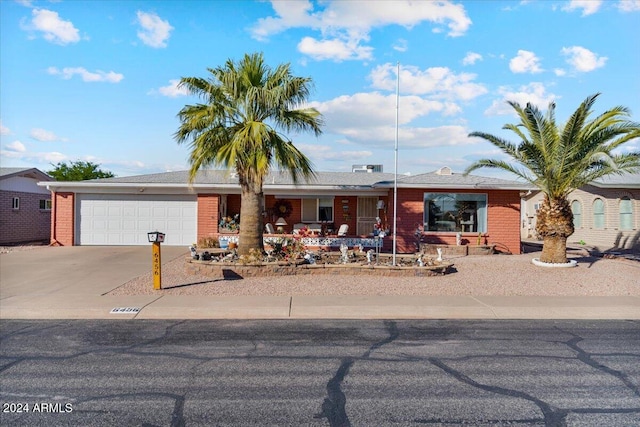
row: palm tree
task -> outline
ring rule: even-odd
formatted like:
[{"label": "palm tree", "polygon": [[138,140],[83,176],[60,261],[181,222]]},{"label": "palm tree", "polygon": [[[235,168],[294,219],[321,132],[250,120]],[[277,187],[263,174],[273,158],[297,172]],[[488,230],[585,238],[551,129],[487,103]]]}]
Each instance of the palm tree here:
[{"label": "palm tree", "polygon": [[562,127],[555,123],[555,103],[551,102],[545,115],[536,107],[528,103],[525,108],[514,102],[509,102],[521,121],[517,124],[507,124],[503,128],[514,132],[522,142],[517,145],[494,135],[481,132],[471,132],[469,136],[484,138],[506,154],[514,161],[483,159],[474,163],[466,169],[465,174],[483,167],[501,169],[512,173],[534,185],[544,193],[544,198],[537,215],[536,230],[543,238],[543,248],[540,261],[550,263],[566,263],[566,239],[574,232],[573,217],[568,198],[570,192],[599,178],[613,174],[622,174],[640,169],[640,152],[631,152],[623,154],[613,154],[614,150],[630,140],[640,136],[640,123],[629,121],[630,111],[619,105],[590,120],[591,109],[599,94],[587,97]]},{"label": "palm tree", "polygon": [[289,172],[294,182],[298,182],[301,177],[307,180],[315,176],[311,162],[281,131],[312,131],[317,136],[321,134],[322,117],[316,109],[304,107],[312,85],[311,78],[293,76],[289,64],[282,64],[273,69],[265,64],[262,53],[246,54],[238,63],[228,60],[222,67],[208,68],[209,78],[189,77],[182,78],[179,85],[200,98],[204,102],[193,105],[186,105],[178,114],[181,124],[174,136],[179,144],[190,141],[190,177],[191,183],[200,168],[217,165],[237,172],[241,191],[241,222],[238,254],[248,254],[251,248],[262,249],[263,181],[273,167]]}]

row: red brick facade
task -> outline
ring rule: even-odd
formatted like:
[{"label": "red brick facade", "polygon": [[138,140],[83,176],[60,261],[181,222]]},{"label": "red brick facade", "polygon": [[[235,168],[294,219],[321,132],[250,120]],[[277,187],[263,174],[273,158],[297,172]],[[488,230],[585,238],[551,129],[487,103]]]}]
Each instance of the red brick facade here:
[{"label": "red brick facade", "polygon": [[[487,232],[482,234],[482,244],[496,245],[497,250],[508,251],[518,255],[521,251],[519,228],[520,224],[520,199],[519,190],[442,190],[440,192],[453,192],[487,194]],[[414,252],[418,243],[415,234],[417,227],[422,225],[424,220],[424,192],[439,192],[421,189],[399,189],[397,204],[398,208],[397,227],[397,252],[402,253]],[[428,243],[456,245],[456,232],[427,232],[422,237],[423,241]],[[462,233],[462,243],[474,245],[477,243],[478,233]],[[391,204],[388,211],[389,219],[393,222],[393,205]],[[385,241],[385,249],[391,248],[391,241]]]},{"label": "red brick facade", "polygon": [[[437,190],[444,192],[476,193],[487,194],[487,232],[482,234],[482,243],[495,245],[498,250],[510,252],[516,254],[520,253],[520,198],[518,190]],[[414,253],[419,243],[415,235],[416,228],[423,225],[424,217],[424,193],[436,191],[425,189],[415,189],[399,188],[398,192],[397,239],[397,253]],[[52,200],[53,204],[51,240],[55,245],[75,245],[75,194],[70,192],[56,192]],[[220,195],[216,194],[199,194],[197,198],[197,238],[218,236]],[[357,196],[346,196],[336,195],[334,199],[334,223],[336,228],[345,223],[349,225],[349,235],[355,236],[357,227]],[[423,234],[423,240],[429,243],[456,244],[456,232],[431,232]],[[285,228],[285,232],[290,233],[295,223],[301,222],[301,198],[288,199],[292,206],[292,213],[286,220],[288,224]],[[379,197],[386,201],[387,209],[383,213],[389,228],[393,228],[393,190],[389,190],[388,196]],[[240,195],[227,195],[227,214],[232,215],[240,212]],[[462,233],[463,244],[476,245],[478,233]],[[270,208],[274,205],[275,197],[270,195],[265,197],[265,209],[271,214]],[[384,241],[384,249],[389,252],[392,247],[392,237],[388,236]],[[263,221],[275,223],[276,215],[267,215]]]},{"label": "red brick facade", "polygon": [[[51,210],[44,209],[40,209],[40,204],[41,200],[50,200],[51,196],[47,194],[43,194],[12,191],[0,191],[0,244],[8,244],[39,241],[45,241],[49,238],[51,227]],[[19,209],[13,209],[13,197],[19,198]]]},{"label": "red brick facade", "polygon": [[69,192],[57,192],[53,194],[52,202],[53,204],[53,212],[51,216],[51,243],[56,245],[67,246],[73,246],[75,243],[75,224],[74,220],[75,212],[75,193]]},{"label": "red brick facade", "polygon": [[197,203],[197,210],[198,214],[197,223],[197,239],[215,236],[218,232],[219,206],[219,200],[220,196],[217,194],[198,194]]}]

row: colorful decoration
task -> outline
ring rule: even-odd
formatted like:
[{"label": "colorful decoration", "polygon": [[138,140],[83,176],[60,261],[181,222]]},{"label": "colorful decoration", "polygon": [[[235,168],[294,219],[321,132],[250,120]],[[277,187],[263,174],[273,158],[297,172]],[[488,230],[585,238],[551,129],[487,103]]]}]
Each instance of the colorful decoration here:
[{"label": "colorful decoration", "polygon": [[274,203],[273,209],[275,216],[280,216],[278,217],[286,218],[290,216],[293,210],[291,203],[287,200],[281,199],[276,199]]}]

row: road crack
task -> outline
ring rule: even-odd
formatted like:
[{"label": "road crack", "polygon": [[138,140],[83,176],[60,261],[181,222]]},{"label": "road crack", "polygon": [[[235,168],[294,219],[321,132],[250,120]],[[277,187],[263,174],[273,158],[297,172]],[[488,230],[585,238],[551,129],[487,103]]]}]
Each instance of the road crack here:
[{"label": "road crack", "polygon": [[[346,412],[346,396],[341,387],[343,382],[349,371],[355,362],[355,358],[344,358],[342,362],[333,378],[326,384],[327,396],[324,400],[321,406],[321,412],[313,417],[317,419],[324,418],[328,420],[330,427],[350,427],[351,423]],[[383,346],[392,342],[398,338],[399,334],[396,322],[392,321],[385,321],[384,324],[389,334],[386,338],[371,345],[363,354],[359,359],[362,360],[370,358],[371,354]]]}]

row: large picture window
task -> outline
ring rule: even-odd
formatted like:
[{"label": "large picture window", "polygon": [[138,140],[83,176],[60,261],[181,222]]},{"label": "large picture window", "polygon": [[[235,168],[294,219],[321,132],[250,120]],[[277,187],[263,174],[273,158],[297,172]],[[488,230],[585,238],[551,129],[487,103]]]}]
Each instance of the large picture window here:
[{"label": "large picture window", "polygon": [[424,231],[441,232],[487,232],[487,194],[458,193],[424,193]]},{"label": "large picture window", "polygon": [[334,222],[333,207],[334,198],[310,198],[308,199],[302,199],[302,222]]}]

